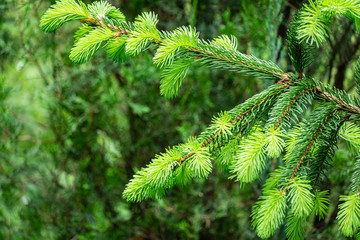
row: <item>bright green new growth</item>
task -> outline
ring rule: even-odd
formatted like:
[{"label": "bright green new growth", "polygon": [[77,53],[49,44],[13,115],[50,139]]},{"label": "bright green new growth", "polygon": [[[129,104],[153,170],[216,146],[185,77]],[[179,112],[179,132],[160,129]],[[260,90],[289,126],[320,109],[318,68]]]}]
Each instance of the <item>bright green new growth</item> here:
[{"label": "bright green new growth", "polygon": [[305,5],[302,11],[300,11],[300,25],[298,33],[299,33],[299,38],[311,44],[315,43],[318,47],[325,41],[328,36],[327,31],[329,30],[329,26],[331,22],[334,17],[344,16],[350,19],[355,21],[357,28],[359,28],[360,10],[360,5],[359,1],[355,0],[315,0],[317,1],[310,0],[309,5]]},{"label": "bright green new growth", "polygon": [[210,154],[207,148],[203,148],[201,143],[195,138],[190,138],[187,144],[184,145],[184,149],[183,151],[188,157],[191,153],[192,155],[188,158],[187,162],[187,166],[192,173],[194,177],[206,178],[208,176],[212,169],[212,164],[210,158]]},{"label": "bright green new growth", "polygon": [[112,60],[116,62],[121,62],[126,60],[127,58],[126,49],[125,51],[126,46],[126,43],[127,37],[125,36],[122,37],[110,39],[107,43],[106,49],[107,53]]},{"label": "bright green new growth", "polygon": [[199,35],[196,31],[196,29],[189,26],[190,27],[181,27],[169,34],[167,38],[161,43],[154,57],[154,63],[161,68],[172,64],[174,60],[176,54],[183,48],[189,50],[197,47],[198,41],[198,35]]},{"label": "bright green new growth", "polygon": [[[328,210],[329,201],[327,197],[328,191],[322,182],[326,172],[330,168],[339,137],[351,144],[358,151],[360,147],[360,102],[358,98],[304,75],[304,71],[312,61],[313,44],[320,46],[327,38],[331,21],[334,17],[344,16],[358,24],[360,20],[360,11],[359,2],[354,0],[336,0],[310,1],[293,19],[288,34],[289,57],[297,73],[286,73],[273,62],[260,59],[239,52],[237,39],[233,36],[222,35],[210,40],[199,39],[199,34],[193,26],[183,26],[171,31],[161,31],[157,29],[158,17],[154,12],[144,13],[137,17],[134,22],[126,22],[125,17],[118,9],[103,1],[93,3],[87,6],[80,1],[62,0],[50,7],[41,20],[40,26],[45,32],[54,31],[67,22],[73,20],[81,20],[83,24],[75,34],[74,46],[71,51],[70,58],[74,62],[85,63],[101,48],[105,48],[110,58],[117,62],[125,61],[130,56],[139,54],[149,48],[155,51],[153,61],[161,70],[160,93],[168,98],[176,97],[179,93],[183,82],[193,62],[215,69],[227,70],[267,80],[275,83],[266,89],[228,111],[224,111],[213,117],[210,125],[197,137],[190,137],[187,142],[167,149],[164,153],[156,155],[150,163],[135,174],[124,190],[123,196],[127,201],[138,202],[151,198],[160,198],[175,185],[182,186],[189,184],[193,178],[207,178],[213,169],[213,165],[231,174],[230,178],[245,184],[270,175],[263,187],[263,194],[253,208],[252,217],[252,225],[260,238],[270,238],[283,224],[288,239],[304,239],[307,221],[316,216],[324,220]],[[359,193],[360,185],[360,160],[356,161],[350,189],[356,194],[349,196],[342,196],[338,218],[340,230],[347,236],[352,236],[358,233],[360,225]],[[357,92],[360,93],[360,62],[359,60],[354,74]],[[310,105],[314,107],[309,118],[303,115]]]},{"label": "bright green new growth", "polygon": [[286,227],[286,235],[289,240],[293,240],[304,239],[305,235],[305,231],[304,229],[307,222],[306,223],[306,218],[302,217],[295,216],[291,211],[287,218]]},{"label": "bright green new growth", "polygon": [[287,208],[286,200],[286,196],[284,192],[277,190],[272,190],[265,193],[256,204],[253,211],[252,216],[253,216],[252,223],[259,237],[265,239],[271,237],[283,222],[285,217],[286,208]]},{"label": "bright green new growth", "polygon": [[314,196],[311,192],[312,186],[311,188],[310,181],[306,180],[304,180],[300,177],[297,177],[292,180],[291,181],[289,188],[289,201],[291,204],[291,210],[294,216],[299,218],[303,218],[309,216],[313,208],[314,202]]},{"label": "bright green new growth", "polygon": [[95,29],[90,31],[83,37],[79,39],[71,50],[70,56],[69,56],[71,60],[78,63],[82,63],[87,62],[90,58],[92,56],[96,53],[96,51],[100,49],[101,45],[106,41],[113,37],[113,34],[109,29],[105,28],[97,28]]},{"label": "bright green new growth", "polygon": [[40,23],[40,26],[43,31],[50,32],[58,29],[65,23],[73,20],[77,20],[89,18],[91,16],[85,4],[81,2],[74,0],[66,0],[64,1],[59,1],[48,10],[43,16]]},{"label": "bright green new growth", "polygon": [[234,159],[231,165],[231,172],[235,174],[236,180],[244,183],[248,183],[254,181],[258,176],[262,172],[266,165],[265,163],[266,157],[265,143],[266,137],[262,130],[255,127],[254,132],[245,139],[241,141],[237,151]]},{"label": "bright green new growth", "polygon": [[218,45],[218,46],[228,48],[228,49],[236,51],[238,47],[238,42],[237,40],[234,36],[230,36],[230,38],[226,35],[220,35],[220,36],[216,38],[213,40],[213,44]]},{"label": "bright green new growth", "polygon": [[344,201],[344,203],[340,204],[339,207],[339,212],[337,218],[339,221],[340,229],[343,233],[344,235],[349,237],[354,235],[358,230],[360,226],[360,198],[358,193],[353,195],[348,196],[344,196],[344,195],[340,197],[340,201]]},{"label": "bright green new growth", "polygon": [[145,50],[151,41],[160,41],[161,39],[158,31],[156,27],[158,20],[157,15],[151,12],[149,13],[144,13],[136,18],[135,22],[136,26],[132,33],[132,37],[128,38],[126,44],[126,53],[132,55],[136,55]]},{"label": "bright green new growth", "polygon": [[280,129],[281,128],[275,129],[275,127],[273,126],[269,128],[268,128],[266,132],[265,145],[266,143],[266,151],[269,157],[274,158],[278,158],[283,150],[283,148],[285,144],[284,138],[285,136],[285,132]]},{"label": "bright green new growth", "polygon": [[319,216],[319,220],[323,219],[327,213],[329,202],[328,198],[326,198],[328,194],[328,190],[320,192],[319,191],[315,193],[314,203],[313,214],[316,214],[314,215]]},{"label": "bright green new growth", "polygon": [[88,6],[89,11],[92,16],[95,16],[101,21],[102,18],[106,17],[111,19],[115,19],[121,21],[125,21],[125,16],[115,7],[111,5],[107,2],[102,0],[103,1],[98,1],[93,3]]}]

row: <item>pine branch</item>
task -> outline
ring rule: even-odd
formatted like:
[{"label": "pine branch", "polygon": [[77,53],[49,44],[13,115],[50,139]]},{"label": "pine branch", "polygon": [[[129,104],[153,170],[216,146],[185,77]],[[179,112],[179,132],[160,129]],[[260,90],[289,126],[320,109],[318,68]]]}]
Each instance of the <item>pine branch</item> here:
[{"label": "pine branch", "polygon": [[[233,178],[242,183],[251,182],[258,178],[265,168],[270,157],[278,161],[285,149],[284,166],[271,173],[264,186],[263,193],[253,210],[252,223],[258,235],[263,238],[268,238],[282,225],[287,213],[286,234],[289,239],[304,239],[304,226],[309,215],[313,213],[323,218],[327,211],[326,191],[320,192],[315,188],[334,154],[337,136],[341,136],[355,146],[360,148],[360,128],[356,125],[343,122],[351,120],[356,123],[360,120],[360,100],[343,91],[325,85],[319,81],[304,76],[304,70],[311,62],[311,48],[307,43],[319,45],[326,40],[332,18],[340,16],[345,16],[360,26],[360,3],[356,0],[334,0],[310,1],[295,18],[288,33],[289,55],[297,74],[287,73],[275,64],[237,51],[238,44],[235,37],[222,35],[210,41],[201,39],[196,29],[190,26],[177,28],[173,31],[161,31],[157,30],[158,16],[153,13],[144,13],[137,17],[134,22],[126,22],[125,17],[118,9],[103,1],[93,3],[87,6],[80,1],[70,0],[61,0],[54,5],[44,14],[40,25],[44,31],[53,31],[70,20],[80,20],[83,24],[75,35],[74,46],[69,57],[76,62],[86,62],[102,47],[106,48],[107,54],[115,61],[122,61],[149,48],[155,49],[154,63],[161,69],[160,93],[168,98],[177,96],[189,69],[195,62],[208,67],[237,72],[263,79],[275,81],[273,85],[229,111],[224,111],[213,117],[211,124],[199,137],[191,137],[186,143],[175,146],[156,156],[146,167],[141,169],[127,185],[122,197],[129,201],[140,201],[150,198],[159,198],[175,185],[186,185],[194,178],[207,178],[213,167],[212,158],[217,158],[216,163],[222,168],[229,170]],[[353,177],[352,190],[357,189],[357,194],[340,198],[345,202],[341,204],[338,217],[341,229],[346,236],[354,235],[358,231],[360,223],[359,182],[360,177],[357,164]],[[308,121],[303,119],[303,114],[311,103],[317,107]],[[355,74],[355,81],[359,95],[360,71],[358,62]]]},{"label": "pine branch", "polygon": [[270,114],[270,118],[268,124],[271,125],[275,125],[275,129],[279,128],[281,124],[288,128],[292,125],[290,124],[296,120],[297,120],[297,116],[302,113],[305,107],[305,103],[311,103],[316,89],[314,82],[310,81],[300,83],[298,86],[293,86],[288,89],[286,93],[282,94],[281,98],[279,100],[275,105]]},{"label": "pine branch", "polygon": [[329,26],[331,22],[334,17],[344,16],[355,22],[358,26],[360,15],[360,3],[356,0],[330,0],[316,1],[310,0],[308,5],[305,4],[299,15],[299,20],[300,26],[298,30],[298,38],[302,41],[304,41],[311,44],[315,43],[318,48],[323,42],[325,42],[328,36],[327,31],[329,30]]},{"label": "pine branch", "polygon": [[344,201],[343,203],[339,205],[339,210],[337,218],[339,222],[339,227],[345,236],[350,237],[357,233],[358,229],[360,226],[360,198],[359,194],[353,194],[355,195],[345,196],[344,195],[340,196],[340,201]]},{"label": "pine branch", "polygon": [[256,232],[260,238],[266,239],[272,236],[278,228],[282,223],[285,217],[285,212],[287,207],[286,200],[286,196],[284,192],[277,190],[270,190],[266,192],[261,196],[259,201],[256,203],[252,212],[252,226],[255,228]]},{"label": "pine branch", "polygon": [[289,46],[289,56],[292,63],[298,75],[297,74],[298,79],[302,79],[304,75],[304,69],[310,65],[312,61],[313,55],[312,57],[311,50],[312,50],[311,46],[303,42],[300,42],[298,34],[298,30],[301,25],[298,20],[298,16],[295,16],[290,26],[287,37],[287,41]]},{"label": "pine branch", "polygon": [[327,131],[323,133],[324,136],[322,141],[319,142],[316,147],[317,149],[314,157],[314,161],[311,162],[310,170],[309,174],[309,178],[313,184],[313,190],[318,184],[321,174],[323,174],[326,169],[330,164],[335,153],[335,149],[337,142],[337,137],[340,130],[346,119],[345,118],[334,127],[336,128],[330,128],[326,129]]},{"label": "pine branch", "polygon": [[[296,147],[292,151],[287,153],[289,156],[287,162],[287,171],[286,176],[289,176],[290,181],[295,178],[296,175],[307,158],[315,142],[316,141],[326,125],[330,125],[331,126],[335,123],[339,122],[338,117],[336,113],[335,106],[329,103],[317,108],[312,120],[305,125],[301,130],[303,132],[299,135],[299,139],[296,143]],[[285,190],[289,187],[290,183],[289,181],[284,188]],[[333,120],[329,122],[332,118]]]},{"label": "pine branch", "polygon": [[305,232],[304,230],[306,222],[306,219],[302,217],[294,216],[293,212],[287,215],[286,230],[286,235],[287,239],[292,240],[298,240],[305,239]]},{"label": "pine branch", "polygon": [[356,91],[359,96],[360,94],[360,57],[357,61],[355,71],[355,75],[354,80],[355,78]]},{"label": "pine branch", "polygon": [[105,28],[97,28],[93,30],[92,30],[85,35],[85,36],[81,38],[76,42],[74,47],[72,49],[69,57],[73,61],[78,63],[82,63],[87,62],[90,58],[90,57],[94,55],[96,51],[100,49],[101,45],[106,41],[112,38],[113,34],[109,29]]},{"label": "pine branch", "polygon": [[65,23],[73,20],[77,20],[86,19],[90,17],[88,10],[85,4],[80,1],[72,0],[61,0],[63,1],[58,1],[48,9],[42,17],[40,22],[40,26],[42,30],[46,32],[50,32],[58,29]]},{"label": "pine branch", "polygon": [[328,193],[327,189],[326,191],[316,191],[314,201],[313,215],[314,214],[317,216],[319,216],[319,220],[324,219],[328,209],[329,202],[330,202],[328,198],[326,198],[328,194]]}]

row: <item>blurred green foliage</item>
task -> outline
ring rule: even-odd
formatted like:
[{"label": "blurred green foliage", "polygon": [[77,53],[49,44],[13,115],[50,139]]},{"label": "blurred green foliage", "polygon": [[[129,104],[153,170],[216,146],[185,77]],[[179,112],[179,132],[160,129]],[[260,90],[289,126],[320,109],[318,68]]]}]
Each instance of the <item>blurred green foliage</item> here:
[{"label": "blurred green foliage", "polygon": [[[74,64],[67,57],[73,42],[73,33],[77,26],[70,24],[52,34],[44,34],[39,27],[39,18],[54,1],[34,0],[3,0],[0,4],[0,140],[0,239],[232,239],[256,239],[255,233],[251,229],[249,219],[250,210],[260,193],[260,183],[255,183],[242,188],[237,184],[227,179],[229,175],[214,171],[206,182],[196,181],[184,189],[172,189],[165,199],[137,204],[126,203],[121,196],[123,189],[136,170],[145,165],[157,153],[200,132],[208,124],[215,113],[238,104],[270,84],[236,74],[203,68],[192,70],[185,81],[179,96],[174,100],[165,99],[159,95],[159,73],[152,63],[152,51],[121,64],[114,63],[101,52],[88,63],[81,65]],[[259,57],[272,60],[285,67],[289,66],[285,43],[286,30],[293,15],[303,1],[197,0],[162,1],[130,0],[110,0],[131,19],[141,12],[151,9],[160,16],[159,29],[171,29],[184,25],[195,25],[204,38],[211,38],[220,34],[232,34],[239,38],[240,51],[251,53]],[[344,38],[332,37],[330,48],[322,48],[311,70],[336,85],[337,79],[333,72],[338,73],[345,57],[333,47]],[[334,187],[330,197],[335,201],[348,185],[355,153],[342,149],[337,155],[334,164],[345,170],[340,174],[330,172],[328,182]],[[331,227],[335,222],[336,210],[333,206],[324,222],[315,222],[308,232],[319,231],[313,239],[337,239],[339,233]],[[330,74],[318,66],[332,64]],[[345,72],[342,85],[351,88],[352,83],[345,81]],[[345,25],[340,21],[335,24],[336,29],[342,29]],[[278,231],[277,239],[283,238],[283,231]],[[349,42],[356,47],[356,38]],[[338,30],[346,38],[347,34]]]}]

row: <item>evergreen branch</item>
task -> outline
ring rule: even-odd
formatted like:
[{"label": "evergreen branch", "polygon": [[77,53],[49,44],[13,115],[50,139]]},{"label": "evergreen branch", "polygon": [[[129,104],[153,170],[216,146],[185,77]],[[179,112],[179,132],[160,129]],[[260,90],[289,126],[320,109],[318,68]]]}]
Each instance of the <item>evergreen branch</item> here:
[{"label": "evergreen branch", "polygon": [[[118,9],[107,2],[103,0],[99,1],[94,2],[88,6],[89,11],[92,16],[96,16],[97,19],[108,18],[112,19],[116,19],[118,21],[125,21],[125,16]],[[85,19],[84,19],[82,20],[87,20]]]},{"label": "evergreen branch", "polygon": [[286,201],[286,197],[285,192],[277,190],[270,190],[263,193],[265,194],[258,199],[260,199],[255,205],[251,214],[252,218],[252,226],[254,227],[257,234],[260,238],[266,239],[272,236],[282,223],[285,217],[285,213],[287,206]]},{"label": "evergreen branch", "polygon": [[154,57],[154,62],[162,68],[172,64],[176,54],[182,51],[192,53],[198,56],[197,60],[204,64],[223,69],[239,72],[243,72],[281,81],[285,81],[290,80],[290,75],[285,73],[277,66],[272,62],[261,60],[253,56],[248,56],[233,50],[237,49],[237,43],[234,37],[229,38],[223,35],[214,39],[211,43],[198,39],[198,33],[191,27],[181,27],[172,32],[158,32],[155,26],[157,22],[156,14],[150,13],[145,13],[137,18],[134,25],[124,23],[124,17],[117,20],[109,18],[110,14],[104,14],[106,7],[100,7],[94,3],[91,9],[91,13],[81,19],[83,23],[88,23],[103,28],[107,28],[114,32],[112,37],[120,37],[128,34],[126,50],[129,54],[136,54],[145,49],[148,44],[152,43],[159,46]]},{"label": "evergreen branch", "polygon": [[304,74],[304,69],[311,64],[312,58],[311,50],[312,50],[310,46],[303,42],[300,42],[298,35],[298,30],[301,25],[300,24],[297,16],[296,15],[291,23],[289,31],[288,30],[287,40],[289,47],[289,56],[292,63],[298,75],[297,74],[298,79],[302,79]]},{"label": "evergreen branch", "polygon": [[358,193],[357,194],[346,196],[344,195],[340,196],[340,201],[344,201],[343,203],[339,205],[339,211],[337,217],[337,218],[339,222],[339,227],[345,236],[350,237],[354,235],[358,230],[360,226],[360,197]]},{"label": "evergreen branch", "polygon": [[182,84],[182,81],[185,77],[186,76],[190,66],[193,61],[192,59],[178,59],[180,60],[176,60],[170,65],[166,66],[162,72],[161,76],[160,87],[160,93],[164,96],[168,98],[176,97],[178,94]]},{"label": "evergreen branch", "polygon": [[74,37],[74,44],[76,44],[80,39],[84,37],[92,30],[94,29],[91,26],[84,24],[83,23],[82,27],[81,27],[75,32]]},{"label": "evergreen branch", "polygon": [[135,55],[138,54],[146,48],[150,42],[157,42],[161,41],[159,33],[156,27],[158,20],[157,15],[151,12],[147,13],[144,13],[135,19],[135,29],[130,32],[126,44],[126,52],[131,55]]},{"label": "evergreen branch", "polygon": [[291,212],[287,217],[286,227],[286,231],[285,229],[287,239],[292,240],[298,240],[305,239],[304,234],[305,236],[305,232],[304,230],[306,222],[306,220],[304,217],[300,217],[296,216]]},{"label": "evergreen branch", "polygon": [[[213,117],[213,123],[206,132],[201,135],[198,139],[190,138],[188,143],[179,145],[169,149],[164,153],[155,157],[152,162],[136,174],[132,180],[128,184],[123,194],[124,198],[129,201],[141,201],[150,198],[159,198],[165,194],[166,190],[172,187],[174,184],[183,185],[187,184],[192,178],[197,177],[205,178],[211,172],[210,149],[206,148],[209,144],[218,139],[223,139],[226,137],[229,142],[231,137],[235,137],[243,135],[250,123],[255,123],[254,119],[248,119],[246,124],[242,126],[240,133],[234,134],[237,129],[236,125],[247,116],[256,110],[264,112],[267,108],[263,105],[271,106],[270,98],[276,98],[279,92],[283,91],[288,86],[280,85],[273,85],[268,89],[248,100],[244,103],[230,111],[220,113],[218,117]],[[253,116],[262,116],[258,113]],[[162,178],[161,182],[158,178]],[[222,146],[219,143],[218,147]]]},{"label": "evergreen branch", "polygon": [[[333,102],[337,104],[337,106],[346,111],[350,113],[356,114],[360,114],[360,112],[359,101],[353,98],[349,95],[344,92],[341,91],[336,89],[331,89],[327,87],[326,88],[323,84],[319,83],[321,85],[316,88],[319,93],[320,97],[330,102]],[[335,91],[334,95],[330,92],[334,92]]]},{"label": "evergreen branch", "polygon": [[360,94],[360,56],[359,59],[357,61],[355,71],[355,75],[354,80],[355,78],[356,91],[359,96]]},{"label": "evergreen branch", "polygon": [[288,198],[291,204],[291,211],[293,215],[299,218],[305,218],[310,215],[311,212],[313,208],[314,202],[314,196],[311,192],[312,187],[311,189],[310,181],[308,180],[304,180],[303,177],[294,177],[290,182],[288,193],[289,194]]},{"label": "evergreen branch", "polygon": [[310,0],[308,5],[304,5],[304,8],[300,12],[300,16],[299,20],[301,25],[298,30],[299,38],[311,44],[315,43],[318,48],[321,43],[325,41],[328,36],[326,30],[328,30],[327,24],[329,24],[329,20],[322,13],[320,8],[311,0]]},{"label": "evergreen branch", "polygon": [[105,28],[97,28],[93,30],[92,30],[87,34],[76,42],[75,45],[72,49],[70,55],[70,59],[75,62],[79,63],[83,63],[88,61],[95,53],[101,46],[104,42],[112,38],[113,34],[109,29]]},{"label": "evergreen branch", "polygon": [[298,163],[291,176],[291,179],[295,179],[294,178],[299,170],[311,148],[314,143],[315,139],[317,138],[321,131],[334,113],[336,111],[334,110],[333,110],[329,113],[328,113],[326,117],[323,121],[319,126],[312,137],[305,149],[305,150],[301,156],[301,157]]},{"label": "evergreen branch", "polygon": [[346,122],[342,127],[339,132],[339,136],[352,145],[355,149],[360,150],[360,127],[357,125],[351,122]]},{"label": "evergreen branch", "polygon": [[61,0],[63,1],[58,1],[49,8],[42,17],[40,22],[40,26],[42,30],[46,32],[50,32],[56,30],[61,27],[65,23],[74,20],[88,19],[90,16],[89,12],[85,4],[80,1],[74,0]]},{"label": "evergreen branch", "polygon": [[284,131],[279,128],[275,129],[275,127],[273,126],[271,126],[266,129],[266,140],[265,138],[266,149],[267,155],[272,158],[278,158],[283,150],[284,144],[285,146],[285,142],[283,139],[285,136],[285,131]]},{"label": "evergreen branch", "polygon": [[351,20],[355,21],[355,23],[357,26],[359,21],[360,15],[360,3],[356,0],[328,0],[316,1],[310,0],[309,5],[305,4],[299,15],[299,20],[300,26],[298,30],[299,38],[301,41],[305,41],[311,44],[315,43],[319,47],[321,43],[325,42],[328,36],[327,31],[329,30],[328,26],[330,25],[332,18],[340,16],[344,16]]},{"label": "evergreen branch", "polygon": [[247,73],[254,76],[269,79],[273,79],[279,81],[286,81],[291,79],[290,75],[285,73],[277,66],[273,62],[261,60],[255,57],[250,55],[246,55],[234,50],[229,48],[208,43],[204,41],[200,41],[199,47],[190,50],[202,57],[197,61],[199,61],[207,66],[212,67],[243,73]]},{"label": "evergreen branch", "polygon": [[345,118],[340,122],[339,122],[335,129],[330,128],[330,132],[323,134],[325,137],[317,146],[316,154],[315,155],[314,160],[316,160],[311,163],[311,170],[309,174],[309,177],[313,183],[313,189],[314,191],[316,185],[317,185],[320,178],[321,174],[323,174],[325,169],[329,165],[331,160],[334,155],[334,148],[336,147],[337,139],[338,134],[342,126],[346,119]]},{"label": "evergreen branch", "polygon": [[[212,68],[217,68],[246,74],[264,79],[276,80],[275,84],[229,111],[221,112],[213,118],[211,124],[198,138],[192,137],[185,143],[168,149],[163,153],[156,155],[148,165],[137,172],[127,185],[122,197],[129,201],[140,201],[150,198],[159,198],[175,185],[187,185],[192,178],[207,178],[212,170],[212,158],[216,156],[218,165],[230,170],[232,177],[243,183],[255,180],[264,169],[269,158],[280,158],[285,145],[284,167],[274,171],[264,184],[263,194],[253,209],[252,224],[260,237],[267,238],[274,234],[284,220],[289,202],[286,234],[289,239],[304,239],[304,227],[306,219],[312,211],[322,219],[327,211],[329,201],[325,198],[326,192],[319,192],[315,189],[333,154],[338,134],[359,147],[359,126],[341,128],[343,123],[351,117],[356,123],[360,118],[360,100],[340,90],[326,86],[320,82],[304,76],[304,69],[311,63],[311,49],[306,43],[319,45],[326,40],[328,28],[333,17],[344,16],[360,24],[360,3],[356,0],[332,0],[312,1],[302,9],[291,25],[288,35],[289,55],[298,75],[286,73],[275,64],[237,51],[238,44],[235,37],[222,35],[210,41],[199,39],[199,34],[194,27],[180,27],[172,31],[159,31],[156,27],[159,18],[153,13],[144,13],[136,18],[134,23],[125,22],[125,17],[118,9],[103,1],[95,2],[87,7],[82,2],[73,0],[62,0],[53,5],[45,14],[41,21],[41,26],[44,31],[53,31],[69,20],[82,20],[83,26],[76,32],[74,46],[69,57],[76,62],[86,62],[100,47],[106,47],[107,54],[115,61],[123,61],[130,55],[135,55],[155,45],[154,63],[162,69],[160,91],[163,96],[171,98],[177,95],[192,63],[197,62]],[[341,230],[348,236],[355,234],[360,226],[360,202],[358,196],[360,192],[360,166],[357,162],[353,177],[352,188],[356,195],[341,198],[344,203],[340,205],[338,218]],[[308,104],[313,103],[314,98],[320,102],[309,122],[305,121],[290,129]],[[355,73],[355,82],[359,94],[360,66],[359,60]]]},{"label": "evergreen branch", "polygon": [[314,201],[313,215],[314,214],[317,216],[319,216],[319,220],[324,219],[325,216],[327,212],[329,203],[329,199],[325,197],[328,195],[328,190],[324,191],[316,191]]},{"label": "evergreen branch", "polygon": [[154,63],[161,68],[172,64],[175,58],[175,54],[181,50],[182,48],[187,49],[193,49],[197,47],[198,43],[198,39],[199,33],[196,32],[196,29],[189,26],[190,27],[181,27],[177,29],[170,34],[161,42],[159,47],[156,52],[154,58]]},{"label": "evergreen branch", "polygon": [[290,137],[296,138],[290,142],[291,146],[286,147],[288,151],[284,158],[286,165],[286,170],[284,173],[284,179],[290,179],[283,189],[285,190],[289,188],[292,178],[293,180],[300,169],[303,163],[311,157],[312,153],[310,150],[315,151],[314,145],[315,141],[324,141],[327,137],[328,131],[326,130],[335,128],[340,121],[341,123],[341,116],[337,113],[336,106],[330,103],[325,103],[317,108],[313,114],[312,119],[304,124],[300,124],[300,127],[294,129],[294,132],[290,134]]},{"label": "evergreen branch", "polygon": [[128,56],[127,56],[125,48],[126,45],[127,35],[123,35],[122,37],[118,37],[111,39],[108,41],[106,46],[107,50],[107,54],[108,54],[110,58],[112,58],[114,62],[121,62],[126,60]]},{"label": "evergreen branch", "polygon": [[355,169],[352,175],[351,184],[351,189],[352,191],[357,193],[358,195],[360,192],[360,159],[359,155],[356,159],[355,165]]},{"label": "evergreen branch", "polygon": [[213,45],[217,45],[217,46],[226,48],[230,50],[236,51],[238,47],[238,42],[236,38],[232,34],[230,38],[226,35],[220,35],[212,41]]},{"label": "evergreen branch", "polygon": [[254,131],[245,139],[241,141],[231,165],[231,173],[235,173],[236,180],[244,183],[248,183],[254,181],[263,170],[265,166],[265,142],[266,136],[256,125]]},{"label": "evergreen branch", "polygon": [[304,106],[304,102],[311,103],[313,96],[313,92],[317,89],[310,80],[310,84],[304,84],[304,82],[297,86],[293,86],[289,88],[287,92],[282,95],[279,100],[275,105],[270,114],[269,125],[275,124],[275,130],[279,128],[280,124],[284,122],[285,127],[290,127],[291,121],[297,120],[297,115],[303,111]]}]

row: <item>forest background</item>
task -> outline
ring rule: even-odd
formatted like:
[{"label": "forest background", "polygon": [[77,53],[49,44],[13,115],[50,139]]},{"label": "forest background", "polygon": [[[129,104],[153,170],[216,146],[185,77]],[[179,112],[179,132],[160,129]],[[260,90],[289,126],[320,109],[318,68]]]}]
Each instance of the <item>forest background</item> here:
[{"label": "forest background", "polygon": [[[265,176],[257,182],[241,187],[226,174],[215,170],[206,181],[196,179],[188,186],[171,190],[164,199],[131,204],[122,200],[122,192],[135,171],[146,165],[155,154],[163,151],[165,147],[185,141],[189,136],[198,134],[209,124],[213,115],[222,110],[230,109],[273,83],[219,70],[199,68],[190,71],[180,93],[176,99],[166,99],[159,94],[159,72],[152,62],[152,51],[122,63],[113,63],[102,50],[89,62],[81,65],[72,63],[68,57],[73,41],[73,34],[80,23],[67,24],[52,34],[43,33],[39,27],[40,17],[54,1],[36,0],[2,0],[0,6],[0,239],[230,239],[257,239],[249,218],[252,206],[260,195]],[[239,50],[276,63],[284,69],[292,71],[287,49],[286,36],[289,23],[305,1],[285,0],[179,0],[175,1],[155,0],[108,0],[117,7],[131,20],[143,11],[153,11],[159,15],[159,29],[172,30],[179,26],[190,25],[196,26],[201,38],[210,39],[221,34],[235,35],[239,41]],[[347,69],[352,66],[357,58],[360,40],[354,33],[354,23],[338,18],[332,26],[333,33],[323,47],[317,50],[316,58],[308,70],[309,74],[324,82],[345,90],[354,91],[354,83]],[[307,230],[308,239],[343,239],[337,228],[336,214],[339,195],[344,193],[350,181],[349,177],[353,170],[354,152],[340,147],[334,159],[335,170],[327,173],[331,202],[327,217],[321,221],[315,220]],[[282,239],[284,230],[280,229],[273,239]]]}]

